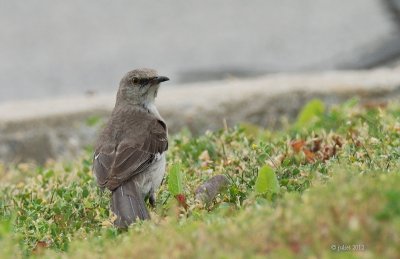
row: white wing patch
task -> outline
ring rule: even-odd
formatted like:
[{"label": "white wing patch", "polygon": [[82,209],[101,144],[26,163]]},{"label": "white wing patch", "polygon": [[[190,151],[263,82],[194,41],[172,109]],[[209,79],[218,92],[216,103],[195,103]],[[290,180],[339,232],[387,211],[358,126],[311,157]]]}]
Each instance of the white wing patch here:
[{"label": "white wing patch", "polygon": [[155,154],[154,161],[156,161],[160,160],[160,159],[164,153],[165,152],[161,153],[159,153],[159,152]]}]

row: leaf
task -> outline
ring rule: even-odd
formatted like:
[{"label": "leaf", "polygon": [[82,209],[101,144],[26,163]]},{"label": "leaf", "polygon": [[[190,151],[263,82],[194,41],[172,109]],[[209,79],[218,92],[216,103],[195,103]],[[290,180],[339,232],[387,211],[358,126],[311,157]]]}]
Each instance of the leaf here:
[{"label": "leaf", "polygon": [[227,177],[221,174],[219,175],[214,176],[196,188],[195,192],[195,196],[197,200],[203,201],[205,204],[209,203],[224,189],[229,185],[229,181]]},{"label": "leaf", "polygon": [[344,102],[342,106],[343,107],[347,109],[352,108],[359,104],[359,99],[358,97],[354,97]]},{"label": "leaf", "polygon": [[305,141],[303,140],[295,140],[290,143],[290,144],[293,149],[296,153],[299,153],[303,148],[305,144]]},{"label": "leaf", "polygon": [[382,138],[383,137],[381,119],[379,115],[379,110],[377,109],[371,109],[367,111],[365,115],[361,116],[361,119],[367,123],[368,125],[368,132],[370,136],[378,138]]},{"label": "leaf", "polygon": [[314,100],[309,101],[302,109],[299,114],[297,119],[296,126],[301,128],[307,126],[314,118],[319,117],[322,115],[325,109],[325,105],[324,104],[321,100],[317,99],[312,99]]},{"label": "leaf", "polygon": [[245,135],[249,137],[258,137],[261,130],[260,127],[254,124],[248,123],[241,123],[240,126],[244,131]]},{"label": "leaf", "polygon": [[175,197],[178,202],[179,206],[180,206],[186,209],[187,211],[188,207],[188,206],[186,202],[186,196],[183,194],[177,194]]},{"label": "leaf", "polygon": [[99,116],[93,115],[95,116],[91,116],[86,119],[86,125],[89,126],[94,126],[100,123],[101,121],[101,117]]},{"label": "leaf", "polygon": [[203,162],[207,162],[211,160],[210,156],[208,152],[208,150],[204,150],[199,156],[199,160]]},{"label": "leaf", "polygon": [[303,151],[305,155],[307,162],[311,163],[315,162],[315,154],[311,151],[307,149],[303,149]]},{"label": "leaf", "polygon": [[37,241],[35,247],[32,252],[34,253],[32,254],[40,254],[44,253],[44,249],[49,248],[50,246],[50,244],[48,242],[44,241]]},{"label": "leaf", "polygon": [[178,195],[183,193],[182,179],[181,168],[181,164],[179,163],[174,163],[169,171],[168,182],[168,188],[171,194],[174,196]]},{"label": "leaf", "polygon": [[10,220],[6,220],[5,218],[1,218],[0,225],[0,240],[11,233],[12,229],[12,224]]},{"label": "leaf", "polygon": [[273,169],[267,165],[264,165],[259,171],[258,176],[256,180],[255,187],[255,189],[258,194],[262,194],[268,192],[272,193],[276,193],[279,192],[279,184],[275,173]]}]

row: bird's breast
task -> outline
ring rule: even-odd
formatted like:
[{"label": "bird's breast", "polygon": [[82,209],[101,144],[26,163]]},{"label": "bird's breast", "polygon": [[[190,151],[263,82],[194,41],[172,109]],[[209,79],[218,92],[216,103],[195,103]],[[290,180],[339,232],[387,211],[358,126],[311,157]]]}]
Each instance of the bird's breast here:
[{"label": "bird's breast", "polygon": [[146,171],[138,175],[138,179],[136,179],[137,182],[141,188],[143,195],[143,196],[147,196],[150,192],[152,190],[155,192],[157,192],[160,186],[165,174],[166,163],[165,152],[161,154],[158,153],[149,167]]},{"label": "bird's breast", "polygon": [[158,119],[163,120],[158,111],[155,104],[153,103],[155,102],[148,102],[144,104],[145,110],[146,108],[149,112],[150,113],[156,116]]}]

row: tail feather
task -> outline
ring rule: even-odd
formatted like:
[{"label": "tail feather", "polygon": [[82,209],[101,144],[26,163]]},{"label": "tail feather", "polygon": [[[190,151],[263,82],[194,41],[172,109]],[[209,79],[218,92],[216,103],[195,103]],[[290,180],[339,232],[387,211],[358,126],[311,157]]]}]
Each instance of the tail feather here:
[{"label": "tail feather", "polygon": [[138,217],[141,220],[151,219],[145,203],[144,198],[136,185],[134,181],[128,181],[113,191],[112,195],[111,206],[111,210],[117,215],[117,219],[114,223],[117,227],[122,228],[128,227],[131,223],[135,222]]}]

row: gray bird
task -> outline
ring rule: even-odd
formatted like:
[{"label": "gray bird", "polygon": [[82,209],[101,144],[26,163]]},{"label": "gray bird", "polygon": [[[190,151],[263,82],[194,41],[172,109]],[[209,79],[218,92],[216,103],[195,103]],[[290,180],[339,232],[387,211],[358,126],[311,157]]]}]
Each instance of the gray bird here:
[{"label": "gray bird", "polygon": [[168,148],[167,127],[155,105],[155,99],[161,82],[168,81],[166,76],[158,76],[156,71],[152,69],[138,69],[129,72],[122,78],[116,98],[116,103],[110,119],[96,142],[93,163],[94,174],[100,187],[107,188],[112,191],[111,210],[118,216],[114,223],[117,227],[124,228],[131,224],[138,218],[142,220],[149,219],[150,216],[144,200],[148,199],[151,206],[155,205],[155,193],[158,189],[164,176],[166,163],[165,154]]}]

